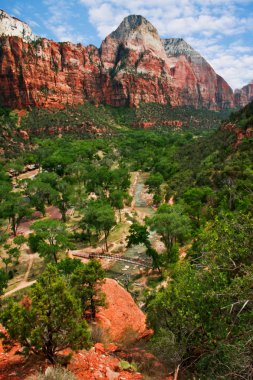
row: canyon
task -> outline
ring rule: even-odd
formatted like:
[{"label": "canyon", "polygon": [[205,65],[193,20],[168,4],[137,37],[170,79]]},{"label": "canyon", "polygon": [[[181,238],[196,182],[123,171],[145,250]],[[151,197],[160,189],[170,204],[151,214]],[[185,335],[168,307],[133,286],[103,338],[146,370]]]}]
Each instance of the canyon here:
[{"label": "canyon", "polygon": [[67,105],[83,104],[88,101],[94,104],[106,104],[118,107],[123,106],[138,107],[142,103],[156,103],[174,106],[192,105],[196,108],[204,108],[215,110],[230,108],[246,103],[252,96],[252,91],[242,90],[234,95],[233,91],[224,79],[218,75],[204,58],[182,39],[178,38],[161,39],[155,27],[143,17],[132,15],[125,18],[117,29],[104,39],[100,48],[91,45],[85,46],[68,42],[56,42],[43,38],[34,35],[28,25],[16,19],[1,10],[0,43],[0,84],[1,88],[0,101],[2,105],[19,109],[31,107],[56,108],[63,108]]}]

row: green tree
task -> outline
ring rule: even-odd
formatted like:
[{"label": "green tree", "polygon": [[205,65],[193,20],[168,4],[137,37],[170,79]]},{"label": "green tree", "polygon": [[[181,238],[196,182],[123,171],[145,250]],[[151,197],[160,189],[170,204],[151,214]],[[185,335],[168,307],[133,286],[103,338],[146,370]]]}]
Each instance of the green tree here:
[{"label": "green tree", "polygon": [[80,259],[78,259],[66,258],[58,262],[57,267],[59,273],[64,275],[67,276],[71,275],[77,268],[84,268],[84,265]]},{"label": "green tree", "polygon": [[183,197],[184,201],[185,201],[186,207],[191,217],[196,220],[197,225],[199,228],[200,223],[200,219],[204,205],[207,204],[208,200],[211,201],[211,199],[214,199],[214,194],[213,190],[209,187],[196,187],[192,188],[189,188],[185,193]]},{"label": "green tree", "polygon": [[156,195],[160,195],[160,187],[164,180],[163,176],[159,173],[154,173],[156,174],[152,174],[146,179],[145,184],[147,187],[148,185],[149,192],[152,193],[152,192],[156,194]]},{"label": "green tree", "polygon": [[16,182],[17,182],[17,177],[21,172],[22,174],[22,171],[24,167],[23,163],[18,161],[19,160],[15,160],[15,161],[10,162],[8,166],[9,166],[10,171],[12,172],[13,176],[14,177]]},{"label": "green tree", "polygon": [[121,211],[124,207],[124,201],[125,195],[123,191],[119,190],[114,190],[114,191],[110,193],[110,200],[111,206],[118,210],[119,212],[119,216],[121,222]]},{"label": "green tree", "polygon": [[5,244],[4,247],[4,253],[1,254],[1,260],[5,266],[5,273],[8,274],[8,269],[10,265],[13,267],[17,266],[19,262],[20,252],[20,250],[16,247],[9,244]]},{"label": "green tree", "polygon": [[82,314],[80,302],[73,294],[71,289],[63,277],[58,274],[56,267],[50,264],[46,269],[35,285],[31,288],[30,298],[23,302],[16,302],[12,300],[5,306],[1,315],[1,321],[8,333],[11,339],[18,341],[25,350],[26,354],[32,353],[42,355],[49,360],[53,364],[57,362],[57,353],[62,350],[68,348],[75,350],[88,347],[89,343],[89,335],[87,323],[82,319]]},{"label": "green tree", "polygon": [[232,213],[228,212],[217,216],[213,222],[199,235],[197,243],[194,244],[192,249],[188,255],[189,259],[200,260],[204,266],[211,269],[215,268],[222,271],[229,279],[243,274],[245,269],[246,268],[253,264],[252,252],[253,250],[253,241],[252,237],[253,233],[252,215],[239,212]]},{"label": "green tree", "polygon": [[30,227],[35,231],[36,235],[40,240],[38,244],[38,251],[41,256],[45,258],[46,261],[54,261],[56,264],[58,260],[58,254],[62,251],[66,250],[69,245],[68,239],[67,232],[64,225],[61,221],[49,219],[40,220],[36,222]]},{"label": "green tree", "polygon": [[58,207],[62,216],[62,221],[65,222],[66,222],[66,214],[70,205],[71,192],[72,192],[71,186],[64,180],[60,180],[62,181],[59,181],[56,188],[57,188],[58,193],[56,197],[53,200],[54,205]]},{"label": "green tree", "polygon": [[130,184],[130,178],[129,173],[127,168],[123,167],[120,167],[111,171],[111,182],[110,187],[115,190],[118,190],[125,191],[129,188]]},{"label": "green tree", "polygon": [[102,231],[104,234],[104,238],[106,251],[108,251],[108,238],[111,230],[116,224],[115,215],[113,210],[110,205],[106,204],[102,204],[102,205],[97,211],[97,217],[95,221],[95,227],[98,231]]},{"label": "green tree", "polygon": [[101,286],[103,281],[105,277],[105,272],[99,262],[95,260],[90,260],[89,263],[83,266],[78,265],[74,271],[71,277],[71,283],[75,290],[77,295],[81,299],[82,307],[85,313],[89,312],[91,319],[95,319],[97,308],[99,306],[103,306],[105,303],[105,299],[103,294],[101,291]]},{"label": "green tree", "polygon": [[2,296],[5,288],[7,288],[9,277],[9,275],[2,269],[0,269],[0,296]]},{"label": "green tree", "polygon": [[57,193],[55,189],[54,190],[50,184],[51,183],[46,183],[40,180],[36,179],[33,180],[28,182],[27,187],[25,192],[30,199],[32,207],[33,205],[37,211],[40,211],[45,217],[45,212],[46,212],[45,208],[46,204],[52,204],[53,200],[57,198]]},{"label": "green tree", "polygon": [[132,246],[133,245],[143,244],[147,247],[151,246],[150,245],[149,237],[149,233],[147,227],[144,225],[139,224],[141,223],[135,222],[130,226],[129,230],[129,234],[126,239],[127,239],[127,246],[128,248]]},{"label": "green tree", "polygon": [[157,211],[153,217],[147,220],[148,225],[150,226],[151,230],[155,230],[160,236],[161,234],[161,239],[165,245],[169,256],[172,250],[173,245],[177,242],[183,243],[186,239],[190,237],[191,233],[191,225],[189,217],[185,214],[182,206],[178,205],[170,205],[164,204],[159,207]]},{"label": "green tree", "polygon": [[32,211],[29,204],[20,193],[10,193],[7,197],[5,201],[0,204],[0,218],[8,218],[10,221],[11,228],[14,235],[15,236],[16,236],[18,227],[20,224],[22,219],[31,215]]},{"label": "green tree", "polygon": [[152,258],[153,266],[155,268],[159,269],[160,272],[160,260],[159,255],[156,250],[152,247],[149,238],[149,233],[147,228],[148,227],[137,222],[135,222],[130,226],[129,231],[130,234],[127,237],[127,247],[131,247],[133,245],[144,244],[147,249],[146,252],[147,255]]},{"label": "green tree", "polygon": [[116,223],[114,211],[111,206],[107,203],[97,200],[99,201],[90,201],[87,205],[86,209],[84,211],[85,214],[81,221],[81,225],[84,230],[85,226],[88,233],[90,236],[92,227],[96,230],[97,234],[104,233],[105,247],[108,252],[108,237],[110,232],[112,228]]}]

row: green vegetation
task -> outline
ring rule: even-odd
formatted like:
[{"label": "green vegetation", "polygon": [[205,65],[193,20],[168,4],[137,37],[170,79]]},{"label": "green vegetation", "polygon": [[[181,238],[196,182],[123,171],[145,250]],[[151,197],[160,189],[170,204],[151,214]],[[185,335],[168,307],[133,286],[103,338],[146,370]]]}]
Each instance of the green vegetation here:
[{"label": "green vegetation", "polygon": [[0,148],[4,149],[6,154],[8,155],[8,153],[12,153],[15,148],[15,145],[18,145],[17,142],[14,142],[15,140],[16,127],[18,119],[17,115],[9,109],[3,108],[1,106],[0,111],[0,124],[1,128],[0,137]]},{"label": "green vegetation", "polygon": [[151,229],[155,231],[161,235],[161,239],[165,246],[170,260],[171,260],[171,255],[173,251],[173,247],[178,243],[176,242],[184,243],[186,239],[191,236],[191,225],[189,217],[185,214],[183,209],[181,205],[172,205],[162,204],[158,209],[154,216],[150,219],[147,222]]},{"label": "green vegetation", "polygon": [[161,132],[166,128],[162,123],[166,121],[173,121],[177,120],[182,121],[184,127],[196,130],[203,129],[214,129],[218,127],[221,121],[229,115],[230,111],[228,110],[220,112],[211,111],[206,109],[196,109],[190,106],[182,106],[174,108],[168,105],[163,105],[155,103],[146,104],[144,102],[136,111],[135,118],[135,122],[138,123],[151,121],[155,121],[155,128]]},{"label": "green vegetation", "polygon": [[31,228],[36,233],[33,239],[33,249],[34,247],[34,242],[36,238],[38,242],[37,249],[41,256],[45,258],[46,261],[54,261],[56,264],[58,261],[58,256],[59,252],[64,251],[68,246],[68,240],[66,231],[65,227],[63,223],[57,220],[49,219],[43,219],[45,220],[40,220],[34,223]]},{"label": "green vegetation", "polygon": [[97,309],[100,306],[105,306],[105,298],[103,293],[99,289],[105,277],[105,272],[102,268],[101,264],[95,260],[90,260],[88,264],[84,265],[78,265],[73,272],[71,276],[70,281],[78,298],[80,298],[83,312],[87,319],[94,320],[96,315]]},{"label": "green vegetation", "polygon": [[239,127],[243,129],[252,128],[253,126],[253,102],[250,103],[242,109],[236,112],[232,113],[230,119],[231,121],[236,123]]},{"label": "green vegetation", "polygon": [[42,355],[52,363],[55,363],[57,359],[57,352],[69,347],[75,350],[89,346],[89,335],[87,323],[82,318],[82,313],[80,301],[73,296],[71,289],[65,279],[57,274],[57,270],[54,266],[49,265],[32,289],[30,294],[30,298],[24,299],[21,304],[11,300],[4,308],[1,317],[1,321],[5,327],[11,339],[19,341],[25,351],[25,355],[31,352]]},{"label": "green vegetation", "polygon": [[[135,110],[102,106],[97,107],[88,104],[56,111],[32,110],[22,121],[21,128],[29,132],[29,146],[16,157],[14,152],[6,154],[0,165],[0,220],[1,258],[6,267],[0,270],[0,293],[4,291],[10,278],[10,269],[14,269],[22,241],[12,241],[20,224],[28,220],[32,231],[27,240],[32,253],[37,252],[50,264],[30,291],[31,304],[25,306],[14,302],[2,306],[2,322],[12,338],[18,340],[30,351],[43,352],[53,362],[58,349],[63,346],[76,348],[88,342],[87,325],[82,321],[94,319],[98,307],[106,302],[100,291],[103,280],[106,274],[99,263],[91,260],[86,264],[66,257],[67,249],[104,248],[111,253],[141,244],[153,265],[152,273],[145,272],[147,286],[142,294],[150,323],[155,333],[150,347],[171,372],[180,369],[188,379],[235,379],[252,377],[253,330],[252,285],[253,281],[252,236],[253,167],[252,140],[249,136],[238,142],[234,133],[223,128],[216,130],[218,122],[225,115],[205,110],[195,110],[185,107],[178,109],[150,104]],[[142,172],[148,192],[153,196],[152,213],[145,219],[145,208],[131,206],[130,181],[134,176],[133,172]],[[63,340],[58,342],[59,334],[49,354],[45,348],[49,344],[41,338],[41,320],[34,317],[35,313],[50,322],[46,309],[51,307],[57,322],[63,322]],[[251,105],[231,115],[230,120],[243,130],[252,126],[253,109]],[[37,170],[35,177],[21,179],[20,174],[31,163]],[[181,129],[162,125],[165,120],[180,120],[189,126]],[[139,123],[154,122],[152,130],[141,130]],[[115,227],[117,234],[114,251],[109,248]],[[58,316],[73,315],[70,325]],[[35,211],[39,212],[39,220],[32,224]],[[159,250],[154,243],[154,237],[160,245]],[[131,278],[126,286],[131,289]],[[5,116],[10,121],[11,116],[8,112]],[[9,238],[12,245],[6,245]],[[28,343],[23,337],[29,337]]]}]

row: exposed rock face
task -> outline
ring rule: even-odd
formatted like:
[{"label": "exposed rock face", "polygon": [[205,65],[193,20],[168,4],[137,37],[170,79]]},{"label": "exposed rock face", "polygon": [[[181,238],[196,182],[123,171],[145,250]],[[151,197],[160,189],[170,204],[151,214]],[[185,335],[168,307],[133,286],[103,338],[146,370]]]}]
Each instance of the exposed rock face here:
[{"label": "exposed rock face", "polygon": [[249,84],[243,87],[243,88],[239,90],[240,89],[235,90],[235,106],[242,107],[246,106],[249,103],[253,100],[253,79]]},{"label": "exposed rock face", "polygon": [[30,42],[37,39],[38,37],[33,34],[31,28],[25,23],[14,17],[9,16],[5,11],[1,10],[0,11],[0,35],[15,36],[22,38],[25,42]]},{"label": "exposed rock face", "polygon": [[0,98],[0,102],[8,106],[19,108],[30,106],[49,107],[62,107],[67,104],[77,104],[82,103],[86,100],[95,100],[100,103],[103,99],[103,95],[101,89],[101,72],[100,67],[101,63],[98,51],[98,49],[92,46],[85,47],[67,43],[62,44],[53,42],[46,39],[41,40],[36,44],[29,44],[17,37],[6,37],[2,42],[2,52],[0,56],[0,83],[1,89]]},{"label": "exposed rock face", "polygon": [[170,61],[171,72],[175,81],[181,90],[180,93],[185,104],[191,104],[196,107],[203,107],[211,109],[233,108],[233,91],[224,79],[218,75],[216,73],[207,61],[187,43],[182,38],[172,38],[170,39],[164,39],[163,42],[165,50]]},{"label": "exposed rock face", "polygon": [[110,279],[106,279],[106,280],[102,287],[102,291],[106,296],[106,307],[101,308],[97,316],[97,321],[109,335],[113,341],[118,341],[135,340],[148,335],[152,332],[146,328],[146,317],[142,311],[138,307],[135,303],[131,295],[114,280]]},{"label": "exposed rock face", "polygon": [[178,94],[173,91],[174,86],[168,64],[168,60],[161,40],[156,29],[146,19],[141,16],[130,16],[125,18],[116,31],[112,33],[102,42],[101,49],[101,58],[105,72],[111,78],[106,95],[106,102],[113,105],[123,105],[138,106],[140,102],[156,102],[166,104],[170,102],[174,105],[179,105]]},{"label": "exposed rock face", "polygon": [[[102,102],[116,106],[138,106],[141,102],[152,103],[170,104],[174,106],[183,105],[192,105],[196,107],[204,107],[215,110],[229,107],[233,107],[233,94],[231,89],[225,81],[215,73],[211,66],[194,50],[181,39],[173,39],[161,40],[157,31],[151,23],[141,16],[129,16],[125,18],[118,28],[103,41],[100,50],[91,45],[86,47],[69,43],[57,43],[43,38],[31,43],[26,42],[34,38],[29,27],[19,21],[5,14],[0,24],[4,23],[5,33],[12,37],[2,37],[0,41],[0,102],[7,106],[21,108],[30,106],[47,107],[62,107],[67,104],[79,104],[88,100],[97,104]],[[17,23],[23,24],[13,31],[11,26]]]}]

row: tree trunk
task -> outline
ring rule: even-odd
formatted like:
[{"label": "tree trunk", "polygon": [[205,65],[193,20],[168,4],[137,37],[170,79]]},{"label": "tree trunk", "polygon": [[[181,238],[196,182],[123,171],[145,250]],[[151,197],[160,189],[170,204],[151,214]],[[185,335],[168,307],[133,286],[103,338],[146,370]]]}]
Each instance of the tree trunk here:
[{"label": "tree trunk", "polygon": [[55,252],[53,252],[53,255],[55,263],[57,264],[57,260],[58,262],[57,257],[57,256]]},{"label": "tree trunk", "polygon": [[62,220],[65,224],[66,220],[66,210],[64,207],[62,210],[61,208]]},{"label": "tree trunk", "polygon": [[92,296],[90,300],[91,308],[91,319],[94,320],[96,316],[96,311],[95,302],[93,297]]},{"label": "tree trunk", "polygon": [[108,233],[105,232],[105,242],[106,252],[108,252],[108,243],[107,239],[108,237]]},{"label": "tree trunk", "polygon": [[12,223],[12,230],[15,237],[17,233],[17,227],[15,215],[14,217],[13,215],[11,219]]}]

